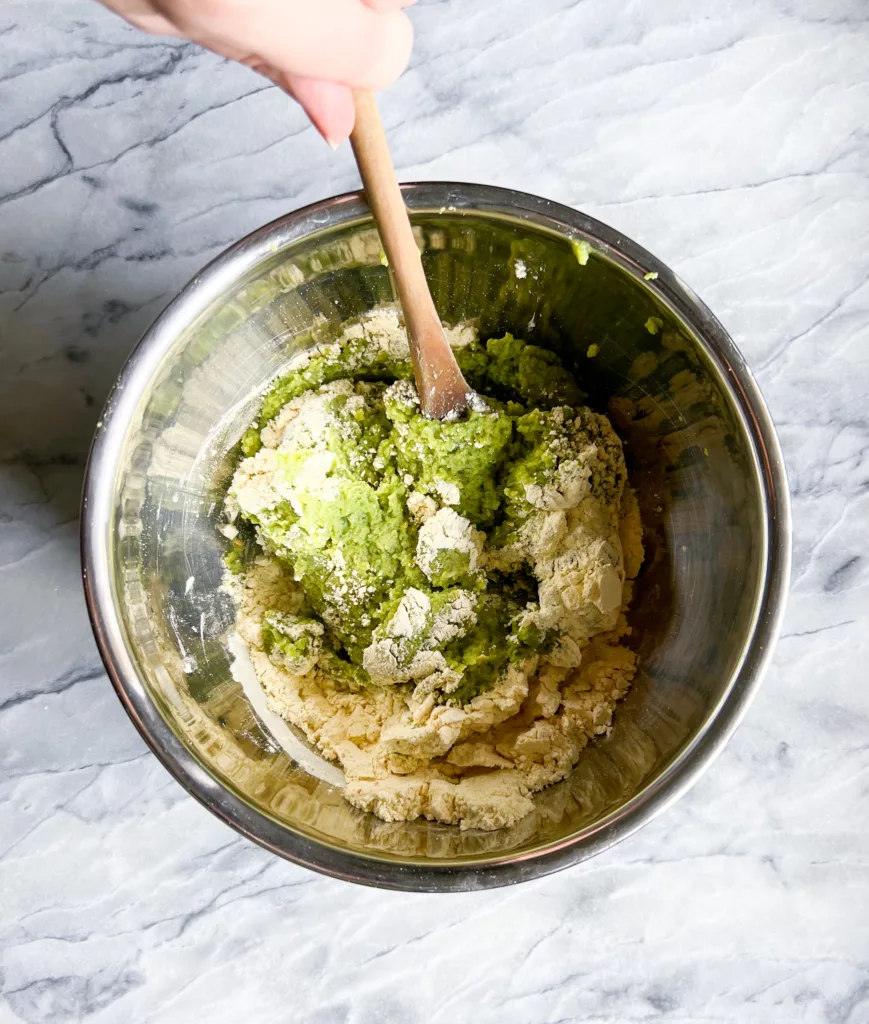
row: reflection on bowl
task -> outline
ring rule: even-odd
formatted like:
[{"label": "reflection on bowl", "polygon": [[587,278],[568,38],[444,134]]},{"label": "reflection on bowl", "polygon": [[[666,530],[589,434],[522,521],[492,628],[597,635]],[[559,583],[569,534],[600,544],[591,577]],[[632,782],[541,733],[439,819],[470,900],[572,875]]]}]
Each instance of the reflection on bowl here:
[{"label": "reflection on bowl", "polygon": [[[641,669],[608,737],[588,747],[572,776],[535,797],[536,811],[511,828],[483,834],[420,820],[389,824],[348,806],[338,786],[309,774],[266,731],[231,673],[226,638],[234,620],[231,600],[219,589],[225,543],[218,530],[233,446],[253,415],[263,389],[323,319],[337,323],[394,300],[388,270],[380,263],[380,244],[363,200],[356,194],[334,198],[284,217],[238,243],[196,277],[155,323],[133,354],[108,402],[92,449],[83,512],[83,559],[86,595],[97,640],[119,697],[152,749],[190,792],[238,830],[291,860],[336,876],[392,888],[454,890],[499,885],[535,877],[591,856],[635,830],[687,788],[727,740],[757,687],[781,617],[789,567],[789,511],[782,459],[766,408],[748,369],[723,329],[694,295],[648,253],[600,223],[540,198],[483,186],[431,183],[404,187],[439,314],[448,324],[475,318],[484,337],[509,332],[556,350],[576,370],[594,408],[610,413],[625,440],[629,471],[644,513],[646,556],[629,616]],[[571,242],[588,242],[592,257],[580,267]],[[653,315],[664,325],[653,335],[644,325]]]}]

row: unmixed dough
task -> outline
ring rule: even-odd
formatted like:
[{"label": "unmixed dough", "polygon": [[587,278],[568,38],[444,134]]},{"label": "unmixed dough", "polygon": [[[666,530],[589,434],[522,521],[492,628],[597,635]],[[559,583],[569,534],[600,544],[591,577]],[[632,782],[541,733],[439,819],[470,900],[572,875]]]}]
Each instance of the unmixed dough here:
[{"label": "unmixed dough", "polygon": [[273,710],[303,731],[313,745],[344,768],[348,801],[389,821],[424,817],[469,828],[494,829],[512,824],[533,810],[531,794],[569,774],[590,738],[609,730],[615,704],[627,691],[636,669],[635,654],[620,642],[629,630],[623,613],[643,557],[638,506],[627,480],[621,444],[606,418],[583,407],[579,385],[551,353],[508,336],[481,344],[469,325],[447,331],[469,383],[488,398],[488,407],[452,424],[421,417],[403,327],[393,310],[379,310],[297,356],[266,396],[259,421],[247,434],[226,503],[230,523],[254,525],[258,555],[246,563],[233,548],[229,576],[238,606],[237,627]]}]

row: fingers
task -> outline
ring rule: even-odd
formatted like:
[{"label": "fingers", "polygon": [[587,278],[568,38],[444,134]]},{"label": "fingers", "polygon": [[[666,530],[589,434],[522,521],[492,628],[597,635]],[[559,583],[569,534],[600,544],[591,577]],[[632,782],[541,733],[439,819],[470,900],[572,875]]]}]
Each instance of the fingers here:
[{"label": "fingers", "polygon": [[315,127],[329,144],[334,148],[341,142],[347,139],[352,131],[355,119],[354,101],[350,87],[339,83],[300,77],[293,75],[283,75],[277,82],[299,102]]},{"label": "fingers", "polygon": [[153,5],[147,0],[102,0],[105,6],[114,11],[134,26],[150,34],[176,37],[180,34],[173,24],[165,17],[154,10]]},{"label": "fingers", "polygon": [[240,50],[258,55],[265,62],[287,74],[379,90],[392,83],[405,67],[412,47],[412,27],[406,15],[400,10],[398,0],[370,0],[385,8],[381,14],[357,0],[257,0],[255,5],[249,0],[154,0],[154,5],[188,37],[226,55],[232,55]]},{"label": "fingers", "polygon": [[155,34],[184,36],[227,57],[244,62],[282,87],[300,103],[317,129],[333,147],[350,136],[355,118],[351,87],[381,89],[392,83],[405,68],[412,46],[412,26],[402,9],[416,0],[103,0],[104,4],[140,28]]},{"label": "fingers", "polygon": [[323,80],[312,79],[284,73],[254,56],[239,56],[234,58],[275,83],[297,101],[302,107],[314,126],[333,149],[350,136],[355,122],[355,107],[352,89],[348,86]]},{"label": "fingers", "polygon": [[371,9],[380,13],[385,13],[411,6],[416,3],[416,0],[361,0],[365,5]]}]

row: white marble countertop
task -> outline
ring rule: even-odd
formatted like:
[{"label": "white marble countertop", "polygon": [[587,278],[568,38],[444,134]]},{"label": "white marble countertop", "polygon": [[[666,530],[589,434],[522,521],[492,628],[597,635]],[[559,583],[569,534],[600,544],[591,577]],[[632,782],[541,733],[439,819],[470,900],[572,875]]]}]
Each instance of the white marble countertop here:
[{"label": "white marble countertop", "polygon": [[718,314],[754,366],[777,422],[788,462],[794,505],[794,577],[784,634],[761,692],[725,753],[687,797],[637,835],[587,864],[523,887],[457,896],[389,894],[334,882],[282,862],[234,834],[191,800],[146,750],[106,681],[86,619],[78,574],[77,508],[87,445],[109,384],[141,332],[180,285],[227,244],[280,213],[356,185],[349,148],[332,153],[285,98],[256,75],[188,46],[140,36],[88,0],[3,0],[0,11],[0,787],[0,1022],[212,1022],[555,1024],[559,1022],[869,1022],[869,361],[869,11],[864,0],[706,0],[613,4],[605,0],[459,0],[425,3],[413,12],[418,39],[412,67],[382,102],[402,178],[461,178],[529,190],[581,208],[626,232],[672,266]]}]

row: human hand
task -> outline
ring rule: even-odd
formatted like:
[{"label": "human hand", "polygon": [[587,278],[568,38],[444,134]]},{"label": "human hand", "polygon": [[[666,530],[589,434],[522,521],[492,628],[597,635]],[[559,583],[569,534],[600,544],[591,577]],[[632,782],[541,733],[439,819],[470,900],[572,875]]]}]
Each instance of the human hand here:
[{"label": "human hand", "polygon": [[293,96],[301,105],[316,128],[333,148],[350,135],[354,122],[353,87],[379,90],[392,83],[405,68],[412,47],[412,26],[401,9],[415,0],[100,0],[131,23],[149,33],[189,39],[221,55],[240,62],[263,74]]}]

